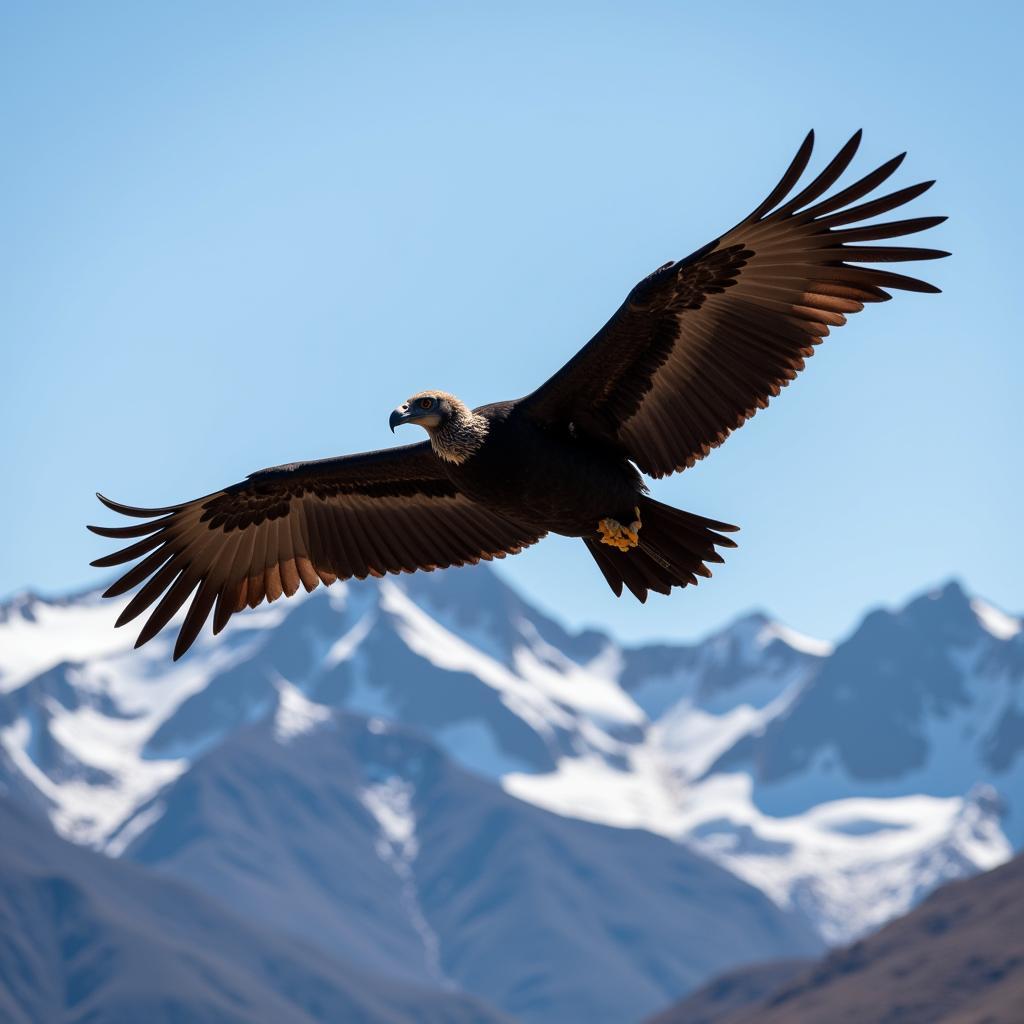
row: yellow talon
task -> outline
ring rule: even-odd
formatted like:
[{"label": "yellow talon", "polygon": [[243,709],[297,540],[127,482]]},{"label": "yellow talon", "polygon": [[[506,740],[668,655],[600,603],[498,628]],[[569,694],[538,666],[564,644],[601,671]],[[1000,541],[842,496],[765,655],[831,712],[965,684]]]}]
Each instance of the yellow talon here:
[{"label": "yellow talon", "polygon": [[639,531],[642,525],[640,515],[639,508],[635,508],[636,519],[629,526],[625,526],[614,519],[610,518],[603,519],[597,524],[601,542],[624,552],[639,545]]}]

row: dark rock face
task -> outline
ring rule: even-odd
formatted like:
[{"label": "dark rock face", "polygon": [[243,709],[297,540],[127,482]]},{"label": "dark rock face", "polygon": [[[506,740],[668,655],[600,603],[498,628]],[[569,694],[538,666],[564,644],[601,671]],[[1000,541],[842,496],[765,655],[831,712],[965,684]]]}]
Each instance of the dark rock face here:
[{"label": "dark rock face", "polygon": [[439,576],[428,574],[415,574],[402,581],[402,588],[411,599],[460,633],[488,637],[490,651],[499,655],[509,665],[514,648],[525,640],[536,636],[577,663],[584,663],[595,657],[611,642],[609,637],[595,629],[572,634],[555,621],[529,605],[487,568],[453,573],[439,586]]},{"label": "dark rock face", "polygon": [[558,753],[557,738],[563,741],[563,749],[568,747],[568,737],[556,729],[551,737],[543,738],[508,708],[494,689],[481,685],[479,678],[467,672],[443,669],[422,657],[402,643],[392,620],[384,619],[375,625],[365,640],[367,680],[377,688],[394,710],[394,718],[400,722],[412,723],[432,733],[447,726],[469,721],[485,723],[498,748],[505,757],[531,771],[549,771],[555,767],[555,757]]},{"label": "dark rock face", "polygon": [[1014,707],[1007,707],[1003,712],[997,724],[985,742],[984,755],[986,763],[994,772],[1004,772],[1013,766],[1019,756],[1024,750],[1024,712]]},{"label": "dark rock face", "polygon": [[4,799],[0,801],[0,961],[0,1018],[11,1024],[135,1024],[193,1024],[308,1024],[358,1020],[367,1024],[497,1024],[506,1019],[472,999],[376,978],[331,958],[316,948],[249,923],[197,892],[126,862],[109,860],[58,839],[46,825]]},{"label": "dark rock face", "polygon": [[[831,741],[844,767],[854,778],[873,779],[897,777],[923,765],[929,749],[921,727],[930,714],[942,715],[970,702],[953,652],[971,642],[978,627],[960,587],[949,586],[937,600],[922,597],[898,616],[880,611],[870,614],[853,637],[839,648],[825,664],[815,682],[765,740],[760,757],[761,778],[769,782],[807,768],[812,753]],[[822,729],[823,722],[833,727]]]},{"label": "dark rock face", "polygon": [[[787,712],[770,723],[761,737],[746,737],[712,766],[711,772],[749,765],[763,784],[775,783],[810,771],[817,755],[828,753],[849,778],[869,783],[900,779],[924,768],[933,754],[929,740],[930,726],[971,710],[984,696],[972,690],[971,681],[977,676],[995,679],[1011,675],[1024,687],[1024,665],[1016,667],[1007,650],[1015,646],[986,633],[960,585],[952,583],[917,599],[898,612],[878,611],[868,614],[856,632],[826,660]],[[1024,748],[1024,730],[1015,709],[1009,706],[991,732],[978,738],[980,753],[993,771],[1006,771]]]}]

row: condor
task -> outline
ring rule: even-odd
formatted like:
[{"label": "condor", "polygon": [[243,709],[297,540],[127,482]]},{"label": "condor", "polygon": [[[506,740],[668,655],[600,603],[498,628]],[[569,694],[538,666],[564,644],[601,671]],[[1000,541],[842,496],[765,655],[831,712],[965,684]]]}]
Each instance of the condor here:
[{"label": "condor", "polygon": [[343,578],[443,568],[514,554],[551,532],[581,538],[616,596],[626,587],[642,603],[650,590],[666,594],[708,575],[735,527],[666,506],[649,497],[641,473],[656,478],[693,466],[795,378],[822,339],[867,303],[888,300],[890,288],[935,293],[938,288],[892,271],[861,266],[947,256],[938,250],[877,243],[932,228],[946,218],[934,216],[865,224],[926,192],[931,181],[867,199],[903,162],[901,154],[849,186],[825,196],[851,162],[861,139],[858,131],[811,183],[792,195],[813,151],[812,131],[769,196],[738,225],[682,261],[666,263],[636,286],[605,326],[570,361],[528,397],[472,409],[445,391],[428,390],[412,396],[391,412],[390,427],[409,424],[425,428],[429,440],[408,446],[266,469],[204,498],[163,508],[135,508],[98,496],[109,509],[142,522],[118,527],[88,527],[101,536],[133,543],[91,564],[103,568],[142,559],[104,593],[111,598],[141,586],[117,620],[119,627],[152,608],[135,646],[148,642],[191,597],[174,649],[175,660],[191,646],[212,611],[215,635],[235,612]]}]

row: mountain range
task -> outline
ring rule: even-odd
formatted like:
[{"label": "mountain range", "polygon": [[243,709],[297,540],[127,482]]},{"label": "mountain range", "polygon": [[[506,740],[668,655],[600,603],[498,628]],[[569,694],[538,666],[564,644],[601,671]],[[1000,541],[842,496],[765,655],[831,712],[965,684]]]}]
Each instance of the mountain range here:
[{"label": "mountain range", "polygon": [[195,893],[262,932],[296,935],[334,963],[441,993],[466,992],[523,1021],[636,1021],[723,971],[757,961],[806,956],[858,937],[911,908],[940,883],[998,865],[1024,842],[1024,638],[1020,621],[950,582],[894,610],[875,610],[836,647],[804,636],[760,613],[748,615],[700,643],[623,646],[601,631],[572,632],[528,604],[487,567],[350,583],[238,616],[226,632],[174,665],[162,639],[134,653],[131,637],[110,628],[119,606],[92,593],[52,601],[25,594],[0,608],[0,792],[65,837]]}]

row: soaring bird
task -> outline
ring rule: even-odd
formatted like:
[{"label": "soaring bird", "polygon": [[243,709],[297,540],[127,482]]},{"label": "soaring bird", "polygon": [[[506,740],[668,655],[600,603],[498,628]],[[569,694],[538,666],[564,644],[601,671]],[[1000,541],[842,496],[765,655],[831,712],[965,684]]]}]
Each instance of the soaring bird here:
[{"label": "soaring bird", "polygon": [[133,542],[91,564],[105,568],[141,559],[103,595],[112,598],[141,585],[116,622],[120,627],[152,607],[135,646],[154,637],[192,597],[174,646],[175,661],[192,645],[212,610],[214,635],[240,610],[340,579],[451,567],[515,554],[551,532],[581,538],[616,597],[626,588],[642,603],[650,590],[665,594],[711,575],[707,564],[723,561],[716,548],[736,546],[726,535],[736,527],[667,506],[651,498],[641,474],[657,478],[692,467],[794,379],[825,336],[866,304],[890,299],[889,289],[937,293],[935,286],[888,270],[860,266],[943,257],[946,251],[877,243],[919,232],[945,221],[940,215],[865,224],[917,197],[934,184],[931,180],[863,201],[900,166],[904,153],[839,191],[826,195],[852,161],[862,136],[858,131],[810,183],[794,192],[812,154],[812,131],[767,199],[736,226],[681,261],[667,262],[641,281],[593,338],[538,389],[524,398],[472,408],[440,389],[420,391],[391,411],[389,426],[418,425],[429,437],[419,444],[265,469],[203,498],[162,508],[136,508],[96,495],[112,511],[142,520],[139,524],[88,528],[104,537]]}]

